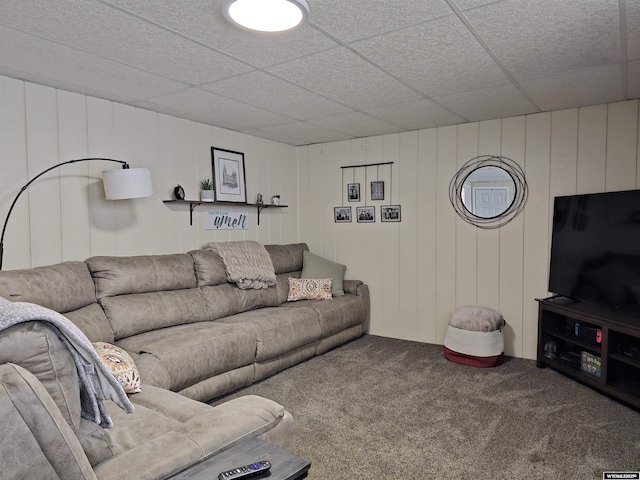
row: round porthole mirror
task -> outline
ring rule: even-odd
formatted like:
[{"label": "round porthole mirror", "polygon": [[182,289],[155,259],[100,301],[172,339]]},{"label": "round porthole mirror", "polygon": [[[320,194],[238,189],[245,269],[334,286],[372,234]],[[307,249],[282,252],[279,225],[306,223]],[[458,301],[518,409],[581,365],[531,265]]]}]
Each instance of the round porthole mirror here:
[{"label": "round porthole mirror", "polygon": [[497,228],[511,221],[523,209],[527,196],[527,187],[524,173],[519,165],[509,158],[497,156],[483,155],[472,159],[465,163],[451,180],[449,192],[452,205],[460,217],[467,222],[479,227],[488,229]]}]

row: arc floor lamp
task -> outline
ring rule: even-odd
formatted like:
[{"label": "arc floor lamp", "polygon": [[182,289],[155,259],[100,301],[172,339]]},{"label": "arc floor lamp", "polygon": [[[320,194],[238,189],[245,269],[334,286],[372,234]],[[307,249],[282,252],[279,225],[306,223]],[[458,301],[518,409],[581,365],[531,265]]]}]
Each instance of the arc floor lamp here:
[{"label": "arc floor lamp", "polygon": [[26,183],[20,190],[14,199],[7,213],[0,238],[0,270],[2,270],[4,247],[4,239],[9,219],[16,203],[24,191],[36,180],[53,169],[69,164],[78,162],[95,161],[105,161],[118,163],[122,165],[122,169],[103,171],[103,182],[106,200],[117,200],[147,197],[153,195],[153,187],[150,170],[147,168],[130,168],[126,161],[104,158],[83,158],[62,162],[44,170]]}]

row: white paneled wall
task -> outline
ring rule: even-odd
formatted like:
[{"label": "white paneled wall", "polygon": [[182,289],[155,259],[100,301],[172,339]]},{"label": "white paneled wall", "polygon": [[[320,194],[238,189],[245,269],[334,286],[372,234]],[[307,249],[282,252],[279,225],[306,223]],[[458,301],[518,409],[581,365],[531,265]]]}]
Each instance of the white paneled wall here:
[{"label": "white paneled wall", "polygon": [[[0,76],[0,221],[3,221],[13,199],[22,185],[46,168],[66,160],[89,157],[104,157],[128,161],[132,167],[148,167],[152,170],[155,192],[154,197],[114,202],[105,200],[101,178],[103,170],[120,168],[118,164],[106,162],[82,162],[55,169],[32,184],[20,198],[9,221],[5,238],[4,269],[26,268],[69,260],[82,260],[93,255],[129,255],[183,252],[200,247],[206,242],[242,239],[253,239],[265,243],[288,243],[298,241],[298,180],[296,148],[286,145],[116,103]],[[199,180],[212,176],[211,146],[244,152],[245,158],[248,199],[253,202],[258,191],[267,199],[278,192],[289,208],[263,210],[259,227],[255,209],[249,208],[249,229],[238,231],[212,231],[203,229],[206,207],[197,207],[194,213],[194,226],[189,226],[189,207],[185,205],[165,205],[161,200],[172,199],[173,187],[178,183],[183,186],[189,199],[197,199]]]},{"label": "white paneled wall", "polygon": [[[4,269],[26,268],[103,254],[126,255],[185,252],[211,241],[254,239],[262,243],[307,242],[313,252],[348,265],[347,277],[363,279],[371,288],[372,334],[442,344],[450,312],[458,305],[476,303],[499,309],[507,318],[506,353],[534,359],[537,333],[537,305],[534,298],[546,296],[552,202],[555,195],[640,188],[639,100],[302,147],[298,148],[112,102],[0,77],[0,221],[4,218],[18,189],[37,173],[61,161],[89,156],[121,159],[152,170],[156,193],[150,198],[113,202],[104,200],[100,171],[118,166],[104,162],[77,163],[54,170],[34,183],[17,202],[5,236]],[[509,156],[524,168],[530,193],[524,212],[499,230],[479,230],[458,218],[448,200],[448,185],[456,170],[469,159],[482,153]],[[289,208],[263,211],[259,227],[255,210],[249,209],[250,229],[241,231],[208,231],[204,229],[205,207],[197,207],[190,227],[188,205],[163,205],[178,182],[185,188],[188,198],[197,198],[199,179],[211,176],[211,146],[244,152],[249,201],[260,191],[266,200],[278,192]],[[402,204],[401,223],[380,223],[380,204]],[[376,205],[376,223],[356,223],[355,207],[365,205]],[[332,208],[344,204],[352,207],[353,223],[334,224]],[[385,182],[385,201],[370,201],[369,183],[378,177]],[[347,202],[346,183],[361,183],[361,203]],[[345,166],[394,161],[392,169],[341,169]]]},{"label": "white paneled wall", "polygon": [[[456,306],[469,303],[485,305],[501,310],[508,322],[505,338],[506,354],[535,359],[537,328],[537,305],[534,298],[546,296],[553,197],[557,195],[640,188],[639,119],[638,100],[626,102],[445,127],[299,148],[300,232],[315,252],[348,265],[347,277],[363,279],[370,286],[372,305],[371,334],[435,343],[443,342],[449,315]],[[495,230],[477,229],[458,218],[449,202],[448,189],[450,180],[458,168],[469,159],[482,154],[502,155],[513,159],[523,167],[529,187],[529,197],[524,211],[507,225]],[[376,206],[376,224],[337,224],[333,222],[333,207],[345,204],[353,208],[364,203],[347,203],[340,166],[394,161],[392,178],[386,177],[386,200],[366,203]],[[402,223],[381,223],[379,205],[402,204]],[[369,190],[361,171],[355,175],[363,193]]]}]

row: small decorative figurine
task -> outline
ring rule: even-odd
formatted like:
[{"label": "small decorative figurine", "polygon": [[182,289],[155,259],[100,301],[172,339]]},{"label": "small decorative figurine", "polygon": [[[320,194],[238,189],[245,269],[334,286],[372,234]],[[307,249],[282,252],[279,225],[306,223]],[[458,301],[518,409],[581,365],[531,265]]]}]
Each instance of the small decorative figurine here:
[{"label": "small decorative figurine", "polygon": [[261,193],[258,193],[256,197],[256,204],[261,205],[263,204],[263,198]]}]

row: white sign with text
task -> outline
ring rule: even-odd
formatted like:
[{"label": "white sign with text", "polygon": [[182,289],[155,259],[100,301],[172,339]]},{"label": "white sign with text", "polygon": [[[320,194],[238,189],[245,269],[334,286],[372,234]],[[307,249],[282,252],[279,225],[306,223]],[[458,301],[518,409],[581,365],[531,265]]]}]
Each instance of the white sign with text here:
[{"label": "white sign with text", "polygon": [[248,229],[248,213],[247,209],[240,209],[231,211],[227,210],[207,210],[205,220],[205,229],[210,230],[229,229],[227,230]]}]

